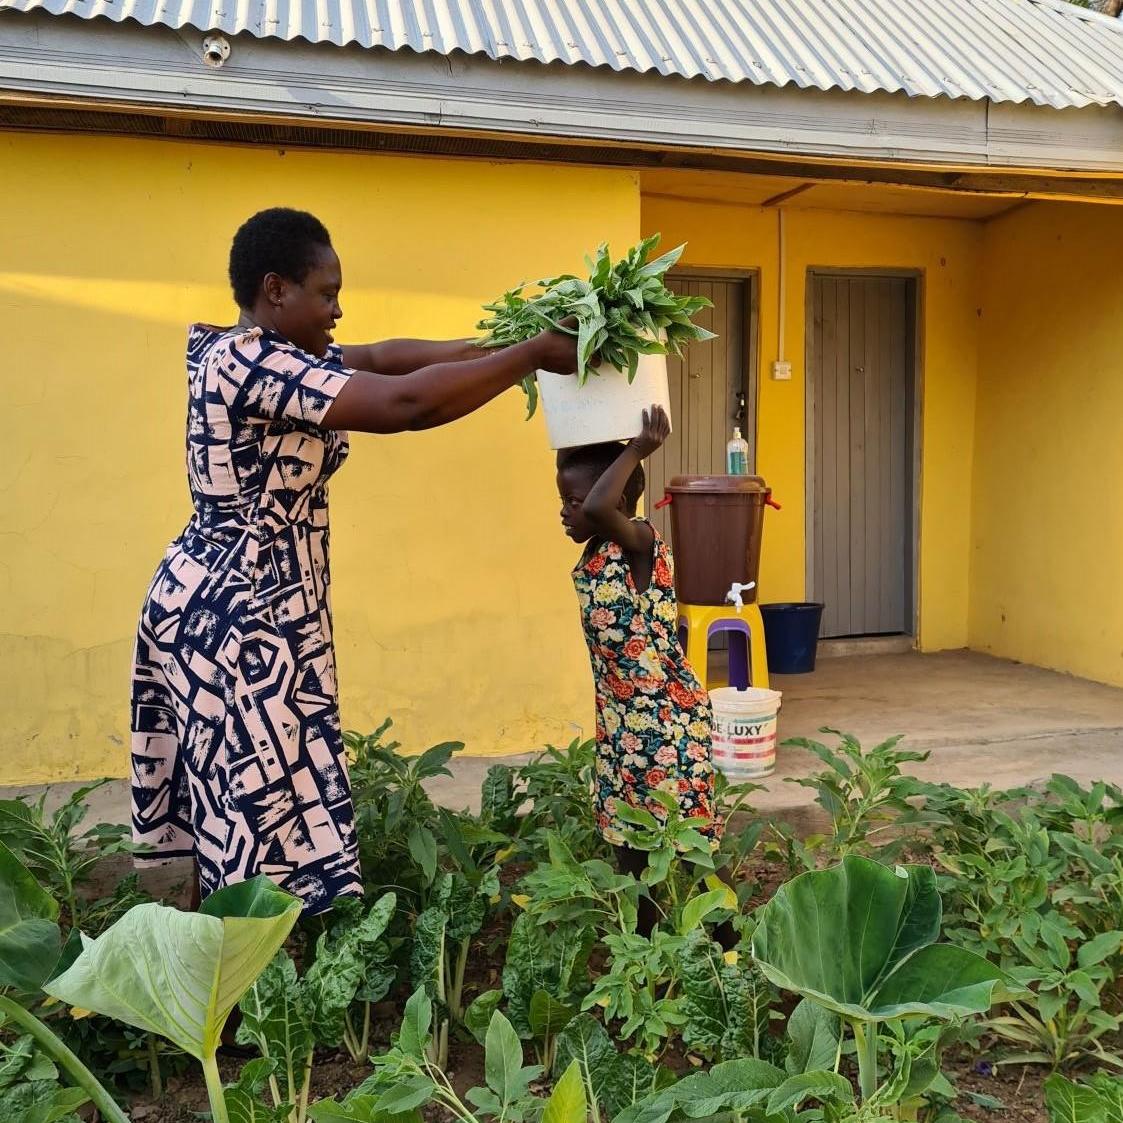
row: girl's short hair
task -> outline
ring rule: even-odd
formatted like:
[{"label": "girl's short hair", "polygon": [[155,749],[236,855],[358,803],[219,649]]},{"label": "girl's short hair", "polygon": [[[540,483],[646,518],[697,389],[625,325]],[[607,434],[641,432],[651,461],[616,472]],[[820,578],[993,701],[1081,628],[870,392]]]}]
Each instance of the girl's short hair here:
[{"label": "girl's short hair", "polygon": [[[557,466],[559,470],[575,470],[588,472],[594,480],[599,479],[618,458],[626,446],[618,442],[608,442],[562,450],[557,455]],[[631,513],[635,513],[646,486],[645,474],[641,462],[635,468],[626,482],[623,493],[626,508]]]}]

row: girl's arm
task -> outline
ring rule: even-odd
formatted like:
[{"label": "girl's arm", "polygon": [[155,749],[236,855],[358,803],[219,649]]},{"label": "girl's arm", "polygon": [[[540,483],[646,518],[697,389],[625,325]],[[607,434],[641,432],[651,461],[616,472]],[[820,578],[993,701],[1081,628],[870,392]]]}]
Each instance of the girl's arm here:
[{"label": "girl's arm", "polygon": [[548,330],[531,339],[509,347],[480,354],[472,359],[434,364],[397,377],[365,370],[355,370],[328,410],[322,423],[324,428],[386,434],[431,428],[449,423],[471,413],[536,370],[543,369],[562,374],[574,374],[577,364],[577,337]]},{"label": "girl's arm", "polygon": [[670,421],[662,406],[655,405],[643,412],[643,430],[625,446],[616,460],[598,479],[583,502],[583,513],[601,537],[614,541],[631,557],[645,557],[650,554],[654,538],[654,531],[647,522],[634,520],[625,513],[622,503],[624,488],[634,469],[664,443],[670,433]]},{"label": "girl's arm", "polygon": [[376,372],[388,376],[402,376],[432,365],[464,361],[479,357],[482,353],[475,340],[465,339],[444,341],[412,339],[393,339],[367,344],[343,345],[343,364],[353,369]]}]

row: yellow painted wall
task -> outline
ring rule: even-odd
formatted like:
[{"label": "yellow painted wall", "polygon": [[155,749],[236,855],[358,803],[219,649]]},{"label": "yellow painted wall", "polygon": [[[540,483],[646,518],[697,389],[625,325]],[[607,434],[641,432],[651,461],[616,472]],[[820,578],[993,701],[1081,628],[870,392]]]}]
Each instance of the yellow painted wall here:
[{"label": "yellow painted wall", "polygon": [[793,209],[786,213],[785,358],[792,362],[792,381],[773,381],[768,374],[778,343],[778,216],[776,208],[724,205],[650,195],[643,199],[643,232],[662,232],[666,245],[689,242],[684,262],[700,267],[760,269],[760,370],[757,421],[757,469],[768,481],[784,510],[767,514],[761,571],[762,598],[772,602],[805,597],[805,294],[809,267],[917,269],[921,271],[922,343],[922,443],[919,598],[920,645],[929,651],[966,646],[968,631],[968,589],[971,477],[974,452],[974,412],[978,338],[979,272],[982,226],[968,221]]},{"label": "yellow painted wall", "polygon": [[971,646],[985,651],[1123,686],[1123,595],[1120,591],[1123,527],[1123,207],[1036,204],[989,223],[985,235],[982,335],[977,413],[970,626]]},{"label": "yellow painted wall", "polygon": [[[127,774],[128,678],[136,614],[156,562],[191,513],[184,475],[185,325],[196,318],[228,323],[235,315],[224,278],[229,239],[240,221],[261,207],[283,204],[314,210],[330,228],[344,263],[342,339],[363,340],[395,335],[444,337],[472,332],[481,302],[526,277],[580,266],[583,255],[605,237],[622,249],[640,233],[638,184],[631,173],[253,149],[105,138],[0,134],[0,334],[3,338],[4,464],[0,501],[0,762],[0,784]],[[333,591],[345,726],[363,728],[393,714],[406,747],[462,738],[475,753],[525,750],[572,734],[592,711],[587,665],[569,575],[574,550],[559,533],[553,467],[541,419],[524,425],[522,395],[515,390],[477,415],[443,431],[395,437],[355,437],[349,462],[333,484]]]}]

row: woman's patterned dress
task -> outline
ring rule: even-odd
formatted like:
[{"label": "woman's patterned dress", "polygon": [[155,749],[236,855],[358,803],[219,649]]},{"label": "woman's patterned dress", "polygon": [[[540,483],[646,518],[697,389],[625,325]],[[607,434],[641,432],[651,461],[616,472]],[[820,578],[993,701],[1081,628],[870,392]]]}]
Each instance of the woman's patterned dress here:
[{"label": "woman's patterned dress", "polygon": [[721,827],[713,808],[714,777],[711,759],[711,710],[708,695],[686,660],[677,635],[677,612],[671,552],[655,528],[652,578],[646,591],[638,593],[626,557],[618,543],[591,544],[573,574],[595,681],[597,716],[597,752],[594,797],[599,830],[611,845],[624,845],[629,826],[616,816],[620,801],[646,809],[662,821],[667,810],[649,795],[654,789],[674,794],[682,816],[709,819],[702,832],[716,838]]},{"label": "woman's patterned dress", "polygon": [[153,847],[149,862],[189,856],[197,859],[203,894],[262,873],[302,899],[310,913],[326,910],[337,895],[361,893],[350,789],[339,723],[329,590],[327,481],[348,455],[346,435],[320,427],[326,412],[350,376],[336,347],[321,361],[261,328],[226,330],[197,325],[188,336],[187,470],[195,514],[160,563],[141,611],[132,681],[133,828],[136,841]]}]

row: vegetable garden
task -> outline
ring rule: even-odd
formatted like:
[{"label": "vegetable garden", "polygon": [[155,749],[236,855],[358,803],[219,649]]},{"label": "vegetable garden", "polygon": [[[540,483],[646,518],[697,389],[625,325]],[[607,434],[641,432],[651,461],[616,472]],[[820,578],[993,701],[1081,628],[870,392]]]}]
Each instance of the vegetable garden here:
[{"label": "vegetable garden", "polygon": [[[86,889],[95,859],[130,847],[117,827],[83,828],[85,788],[51,815],[39,804],[0,802],[0,1112],[3,1123],[133,1119],[169,1123],[209,1116],[220,1123],[405,1123],[454,1119],[464,1123],[873,1123],[880,1120],[1052,1120],[1056,1123],[1123,1123],[1123,1012],[1118,981],[1123,949],[1123,792],[1105,783],[1083,788],[1062,775],[1032,789],[967,790],[910,779],[901,768],[922,757],[891,741],[865,751],[851,738],[801,743],[821,758],[822,772],[797,782],[813,788],[831,829],[806,839],[752,813],[753,786],[718,785],[729,828],[716,853],[671,803],[627,810],[634,845],[650,857],[642,879],[618,873],[596,831],[587,792],[594,760],[591,743],[547,750],[529,765],[491,767],[476,815],[435,806],[423,784],[446,771],[458,745],[438,745],[417,758],[400,755],[386,725],[369,735],[348,734],[366,897],[343,901],[327,916],[302,920],[298,903],[262,878],[217,892],[193,915],[145,898],[134,877],[96,901]],[[650,939],[636,934],[637,903],[648,895],[662,916]],[[710,936],[726,920],[738,929],[740,946],[726,953]]]}]

